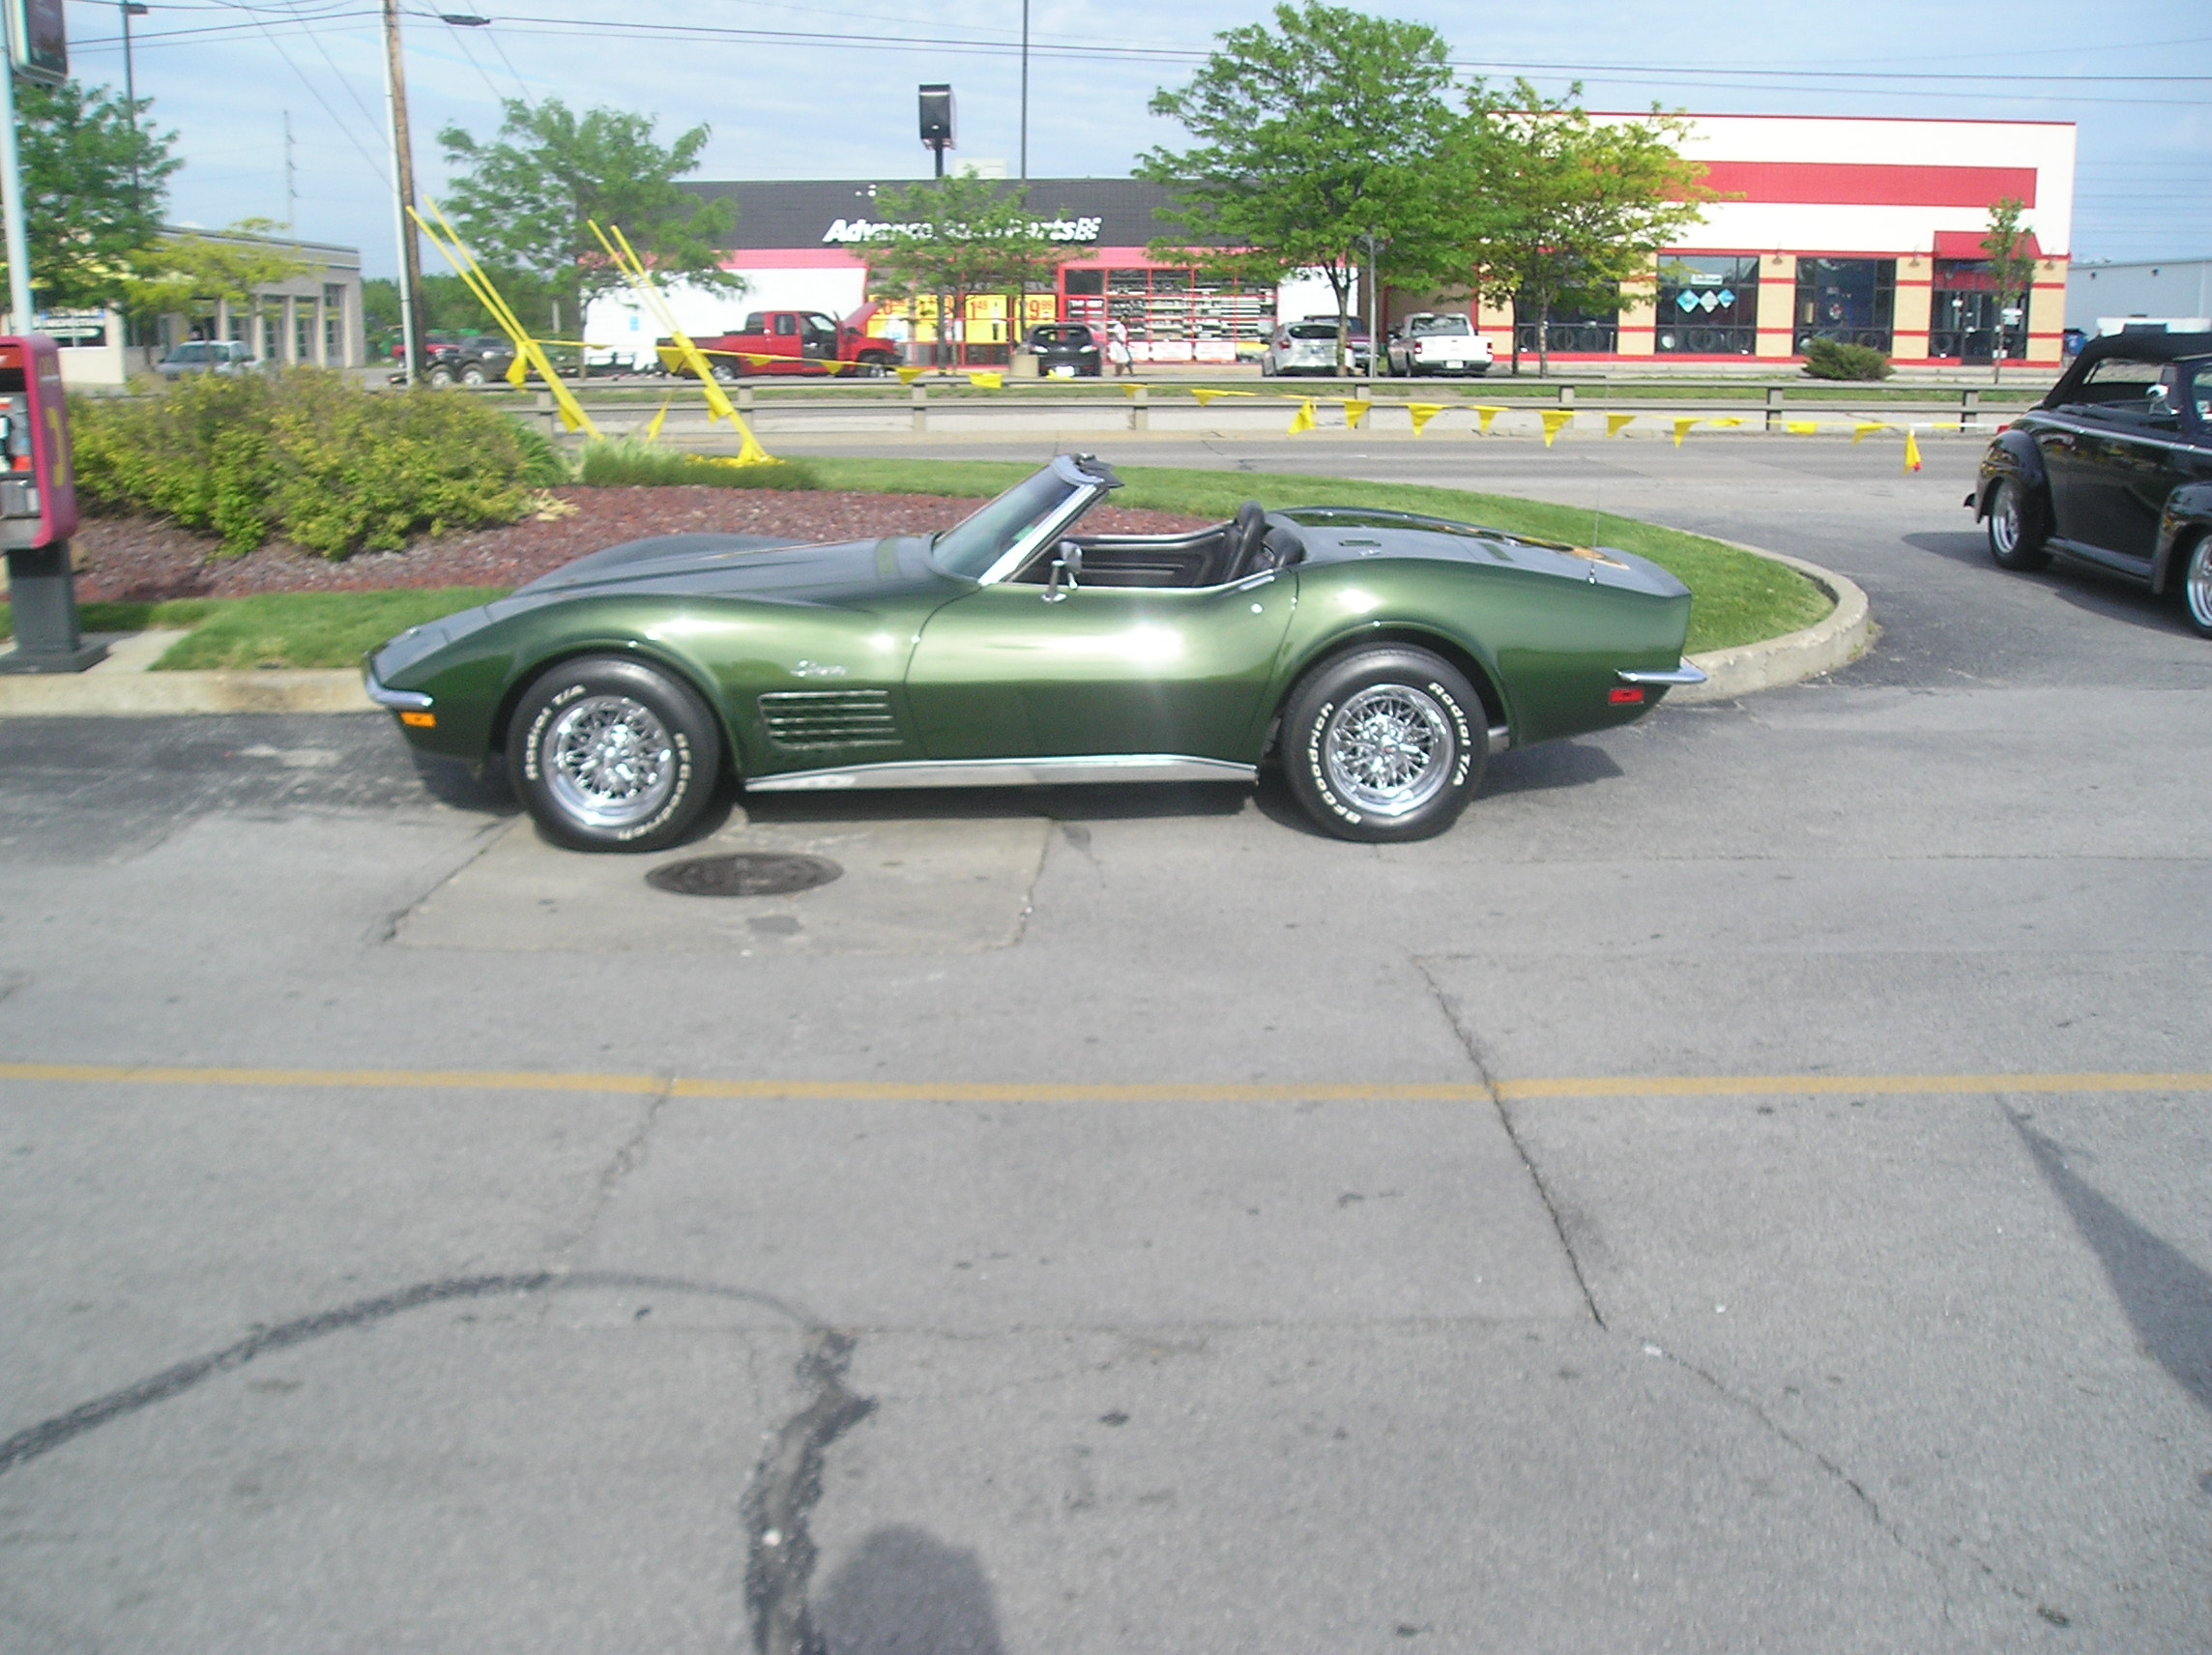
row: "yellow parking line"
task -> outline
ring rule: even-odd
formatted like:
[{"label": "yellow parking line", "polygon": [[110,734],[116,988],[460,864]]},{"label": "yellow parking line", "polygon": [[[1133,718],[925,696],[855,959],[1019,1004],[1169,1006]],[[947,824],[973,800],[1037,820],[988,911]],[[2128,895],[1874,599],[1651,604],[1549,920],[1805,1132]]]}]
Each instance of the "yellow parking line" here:
[{"label": "yellow parking line", "polygon": [[1156,1083],[888,1082],[675,1078],[643,1074],[534,1071],[278,1068],[0,1062],[0,1081],[218,1088],[459,1090],[618,1093],[731,1100],[1048,1103],[1479,1102],[1756,1095],[1940,1095],[2004,1093],[2141,1093],[2212,1091],[2212,1072],[2049,1072],[1960,1074],[1569,1077],[1503,1080],[1494,1088],[1477,1083],[1274,1084]]}]

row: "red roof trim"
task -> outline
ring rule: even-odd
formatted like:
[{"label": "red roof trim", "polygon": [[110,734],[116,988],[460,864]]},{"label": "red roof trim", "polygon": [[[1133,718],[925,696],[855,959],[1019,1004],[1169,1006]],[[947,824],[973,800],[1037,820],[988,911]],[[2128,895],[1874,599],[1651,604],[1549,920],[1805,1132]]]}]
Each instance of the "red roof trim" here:
[{"label": "red roof trim", "polygon": [[1785,162],[1703,160],[1705,188],[1757,204],[1862,205],[1986,209],[2008,197],[2034,207],[2038,176],[2035,168],[1822,162]]}]

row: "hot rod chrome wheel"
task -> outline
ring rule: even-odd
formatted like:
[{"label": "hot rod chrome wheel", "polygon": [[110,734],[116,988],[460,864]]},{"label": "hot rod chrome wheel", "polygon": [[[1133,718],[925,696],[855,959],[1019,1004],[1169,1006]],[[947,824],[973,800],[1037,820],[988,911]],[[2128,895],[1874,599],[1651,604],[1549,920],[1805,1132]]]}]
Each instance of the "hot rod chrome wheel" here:
[{"label": "hot rod chrome wheel", "polygon": [[2190,552],[2184,566],[2182,592],[2186,610],[2192,624],[2202,635],[2212,638],[2212,534],[2198,537]]},{"label": "hot rod chrome wheel", "polygon": [[2048,566],[2049,553],[2044,550],[2045,530],[2040,498],[2033,496],[2018,479],[2006,478],[1996,481],[1990,496],[1986,523],[1989,548],[1993,561],[2002,567],[2017,571],[2031,571]]},{"label": "hot rod chrome wheel", "polygon": [[1419,688],[1404,684],[1382,684],[1353,694],[1329,717],[1324,760],[1334,790],[1360,810],[1385,819],[1396,819],[1418,809],[1443,787],[1453,745],[1448,716],[1437,700]]},{"label": "hot rod chrome wheel", "polygon": [[650,851],[679,839],[708,801],[718,776],[721,742],[717,721],[688,685],[658,667],[635,660],[589,656],[554,665],[523,692],[508,727],[507,761],[516,794],[549,837],[578,849]]},{"label": "hot rod chrome wheel", "polygon": [[1476,789],[1487,751],[1487,715],[1479,696],[1461,670],[1427,649],[1386,645],[1350,651],[1320,662],[1303,677],[1284,704],[1276,740],[1286,784],[1314,821],[1337,837],[1371,842],[1419,839],[1441,831],[1452,823]]},{"label": "hot rod chrome wheel", "polygon": [[553,795],[575,821],[593,827],[622,828],[647,819],[664,804],[675,784],[675,743],[666,728],[644,704],[622,695],[597,695],[581,700],[563,710],[541,738],[540,765]]}]

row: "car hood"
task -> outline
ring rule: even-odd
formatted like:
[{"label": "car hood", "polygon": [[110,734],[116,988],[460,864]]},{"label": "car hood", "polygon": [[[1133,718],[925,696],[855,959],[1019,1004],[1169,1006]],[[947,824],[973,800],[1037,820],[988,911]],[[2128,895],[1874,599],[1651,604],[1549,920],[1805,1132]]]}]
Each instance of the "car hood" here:
[{"label": "car hood", "polygon": [[824,544],[805,544],[778,538],[719,534],[691,534],[649,537],[591,554],[519,588],[515,597],[563,596],[642,592],[804,602],[833,602],[927,577],[926,537],[874,538]]}]

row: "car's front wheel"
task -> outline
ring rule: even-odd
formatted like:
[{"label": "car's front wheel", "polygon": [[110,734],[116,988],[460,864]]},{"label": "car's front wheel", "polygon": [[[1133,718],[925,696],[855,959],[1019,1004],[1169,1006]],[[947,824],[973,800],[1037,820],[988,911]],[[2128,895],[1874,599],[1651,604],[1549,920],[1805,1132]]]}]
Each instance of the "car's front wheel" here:
[{"label": "car's front wheel", "polygon": [[425,376],[428,386],[440,389],[449,388],[454,383],[452,371],[443,364],[430,367]]},{"label": "car's front wheel", "polygon": [[1285,708],[1278,740],[1286,777],[1294,796],[1321,827],[1337,837],[1365,842],[1414,840],[1441,832],[1455,821],[1478,786],[1487,748],[1486,723],[1480,699],[1461,672],[1425,649],[1392,646],[1357,651],[1321,664],[1295,688]]},{"label": "car's front wheel", "polygon": [[651,851],[680,838],[711,798],[718,770],[720,740],[713,715],[690,688],[662,671],[640,662],[605,657],[586,657],[559,664],[534,682],[521,698],[509,726],[507,756],[514,792],[550,838],[581,850]]},{"label": "car's front wheel", "polygon": [[2198,535],[2182,565],[2181,594],[2185,611],[2195,630],[2201,636],[2212,638],[2212,534]]},{"label": "car's front wheel", "polygon": [[480,364],[471,363],[463,368],[460,375],[461,384],[472,389],[480,388],[488,382],[484,368]]},{"label": "car's front wheel", "polygon": [[2044,544],[2048,535],[2039,502],[2018,479],[2004,478],[1994,483],[1986,519],[1989,551],[1994,562],[2007,570],[2031,571],[2047,566],[2051,557]]}]

